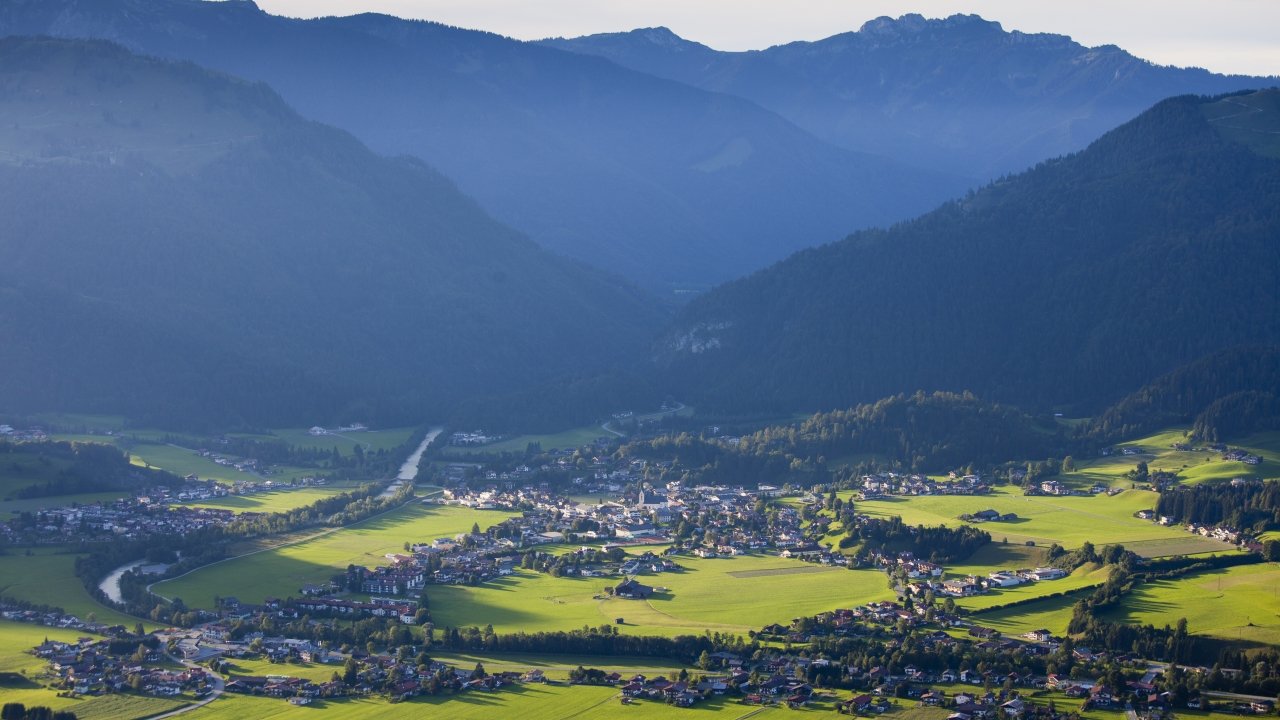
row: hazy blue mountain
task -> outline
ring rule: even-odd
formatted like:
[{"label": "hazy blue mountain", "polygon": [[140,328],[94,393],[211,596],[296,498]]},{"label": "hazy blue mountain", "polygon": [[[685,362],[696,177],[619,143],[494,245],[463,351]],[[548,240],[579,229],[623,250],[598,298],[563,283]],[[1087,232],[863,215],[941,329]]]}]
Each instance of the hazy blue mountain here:
[{"label": "hazy blue mountain", "polygon": [[1210,99],[1180,97],[1163,102],[1079,152],[1002,181],[887,231],[863,231],[837,243],[806,251],[744,279],[724,285],[690,303],[658,348],[670,392],[702,408],[793,410],[838,407],[914,389],[972,390],[994,400],[1089,414],[1173,368],[1225,347],[1280,342],[1280,117],[1280,90]]},{"label": "hazy blue mountain", "polygon": [[1203,70],[1156,66],[1113,46],[1085,47],[1062,35],[1005,32],[1000,25],[970,14],[930,20],[911,13],[896,19],[884,17],[868,22],[861,29],[813,42],[795,42],[751,52],[720,52],[680,38],[664,28],[545,41],[550,46],[601,56],[636,69],[710,90],[744,97],[774,111],[824,139],[847,148],[876,153],[985,180],[1024,169],[1041,160],[1077,150],[1166,97],[1183,94],[1214,94],[1274,85],[1277,80],[1216,75]]},{"label": "hazy blue mountain", "polygon": [[246,1],[156,0],[15,0],[0,7],[0,33],[107,38],[144,53],[184,59],[269,84],[305,116],[349,130],[379,152],[413,154],[436,166],[495,216],[552,249],[651,284],[696,286],[730,279],[802,248],[841,237],[853,229],[901,220],[927,210],[966,187],[962,180],[830,145],[751,102],[634,71],[605,60],[479,32],[377,15],[301,20],[272,16]]},{"label": "hazy blue mountain", "polygon": [[379,157],[345,132],[301,119],[271,89],[183,63],[143,58],[102,40],[0,39],[0,338],[0,397],[10,413],[56,408],[115,412],[175,421],[323,422],[339,418],[420,418],[446,412],[446,404],[477,393],[509,390],[571,372],[599,369],[646,347],[660,319],[648,300],[629,285],[551,253],[489,217],[449,181],[416,159]]}]

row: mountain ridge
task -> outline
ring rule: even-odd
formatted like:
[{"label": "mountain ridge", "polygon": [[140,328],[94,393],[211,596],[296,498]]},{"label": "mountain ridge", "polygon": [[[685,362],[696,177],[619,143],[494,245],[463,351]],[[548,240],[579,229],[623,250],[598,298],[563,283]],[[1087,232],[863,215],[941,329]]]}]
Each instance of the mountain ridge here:
[{"label": "mountain ridge", "polygon": [[142,53],[181,59],[269,84],[303,115],[350,131],[379,153],[416,155],[441,170],[490,213],[549,248],[654,287],[704,287],[763,266],[804,246],[845,235],[850,229],[890,223],[923,211],[966,187],[960,177],[830,145],[750,100],[697,88],[627,68],[607,60],[435,23],[372,14],[299,20],[270,15],[245,4],[231,6],[188,0],[116,0],[106,4],[71,0],[15,1],[0,9],[0,33],[107,37]]},{"label": "mountain ridge", "polygon": [[1278,79],[1215,75],[1199,68],[1171,68],[1144,61],[1111,44],[1088,48],[1061,34],[1006,32],[1000,24],[973,14],[937,19],[910,14],[895,18],[884,16],[865,22],[860,29],[817,40],[784,43],[761,50],[724,52],[674,43],[644,44],[644,34],[618,33],[543,41],[555,47],[606,57],[635,68],[711,90],[726,92],[753,100],[828,141],[849,149],[874,150],[908,162],[963,173],[982,181],[1028,168],[1037,162],[1079,149],[1163,98],[1181,94],[1214,94],[1275,84]]},{"label": "mountain ridge", "polygon": [[1167,100],[1074,155],[1046,162],[888,230],[863,231],[837,243],[802,251],[782,262],[702,296],[685,308],[654,349],[662,375],[675,393],[700,407],[739,410],[746,397],[778,411],[838,407],[914,390],[971,390],[996,401],[1087,415],[1175,367],[1224,346],[1280,340],[1280,270],[1273,242],[1280,224],[1280,162],[1226,137],[1205,118],[1205,108],[1232,98]]}]

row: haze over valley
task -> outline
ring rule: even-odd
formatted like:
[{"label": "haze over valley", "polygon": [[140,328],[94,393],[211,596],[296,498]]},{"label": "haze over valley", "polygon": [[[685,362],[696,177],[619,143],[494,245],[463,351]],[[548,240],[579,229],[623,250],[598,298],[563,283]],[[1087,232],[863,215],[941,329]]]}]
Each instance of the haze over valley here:
[{"label": "haze over valley", "polygon": [[246,0],[13,0],[0,5],[0,704],[9,718],[506,717],[885,715],[891,720],[1158,720],[1274,712],[1280,688],[1280,166],[1280,79],[1154,64],[1116,45],[1089,47],[1063,34],[1012,31],[981,11],[935,17],[910,11],[759,50],[719,50],[660,26],[539,41],[375,13],[309,18],[278,16]]}]

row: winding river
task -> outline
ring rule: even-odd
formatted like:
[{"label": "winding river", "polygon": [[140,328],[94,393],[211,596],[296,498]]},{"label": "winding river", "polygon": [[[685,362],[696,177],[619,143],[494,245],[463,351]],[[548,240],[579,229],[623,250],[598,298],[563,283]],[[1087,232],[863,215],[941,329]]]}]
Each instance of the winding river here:
[{"label": "winding river", "polygon": [[145,574],[159,574],[164,572],[170,565],[159,563],[149,563],[145,560],[137,560],[118,567],[105,577],[99,585],[99,589],[113,602],[122,603],[123,599],[120,586],[120,582],[124,574],[138,567]]}]

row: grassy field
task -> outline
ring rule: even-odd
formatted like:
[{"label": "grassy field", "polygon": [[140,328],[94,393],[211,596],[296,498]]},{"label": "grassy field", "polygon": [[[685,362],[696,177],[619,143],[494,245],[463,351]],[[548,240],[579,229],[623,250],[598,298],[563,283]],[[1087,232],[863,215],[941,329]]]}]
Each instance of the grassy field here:
[{"label": "grassy field", "polygon": [[111,502],[129,494],[122,492],[98,492],[25,499],[0,501],[0,520],[6,519],[15,514],[28,511],[32,512],[45,508],[63,506],[74,504],[88,505],[98,502]]},{"label": "grassy field", "polygon": [[826,569],[772,556],[743,556],[725,559],[679,558],[684,571],[643,576],[644,583],[669,589],[647,600],[597,599],[606,585],[617,583],[615,578],[554,578],[545,574],[522,571],[516,575],[477,587],[447,586],[431,588],[433,618],[438,626],[494,626],[499,632],[520,630],[539,631],[611,624],[620,617],[625,623],[617,627],[624,632],[655,635],[701,634],[705,630],[742,634],[774,622],[788,623],[794,617],[891,598],[884,574],[876,570]]},{"label": "grassy field", "polygon": [[[488,672],[501,672],[505,671],[524,672],[533,669],[541,669],[550,679],[567,680],[568,673],[579,665],[620,672],[624,675],[639,673],[647,676],[666,675],[671,672],[677,672],[684,666],[672,660],[653,658],[599,656],[576,656],[511,653],[497,655],[472,653],[432,653],[432,658],[462,668],[470,668],[480,662]],[[690,673],[702,672],[689,665]]]},{"label": "grassy field", "polygon": [[7,498],[17,491],[35,484],[57,479],[60,473],[71,465],[70,461],[60,458],[44,457],[32,452],[17,451],[0,455],[0,499]]},{"label": "grassy field", "polygon": [[1137,510],[1153,508],[1157,495],[1153,492],[1129,490],[1118,495],[1081,497],[1025,496],[1017,487],[999,487],[992,494],[981,496],[931,496],[856,502],[857,511],[873,516],[888,517],[900,514],[908,524],[955,526],[962,523],[957,516],[991,508],[1003,513],[1017,513],[1019,520],[1012,522],[995,522],[974,524],[990,533],[997,544],[1006,537],[1011,544],[1033,541],[1040,546],[1056,542],[1068,548],[1077,547],[1087,540],[1098,546],[1108,544],[1187,537],[1181,528],[1163,527],[1134,517]]},{"label": "grassy field", "polygon": [[1119,607],[1106,615],[1107,619],[1118,622],[1162,625],[1175,623],[1179,617],[1186,617],[1190,633],[1229,639],[1280,645],[1280,565],[1269,563],[1264,565],[1249,565],[1200,573],[1177,579],[1156,581],[1135,588]]},{"label": "grassy field", "polygon": [[90,613],[95,614],[98,622],[131,626],[138,620],[109,609],[90,596],[73,572],[76,555],[56,552],[48,548],[39,548],[29,556],[15,548],[10,555],[0,556],[0,594],[29,602],[58,606],[82,619],[87,619]]},{"label": "grassy field", "polygon": [[146,443],[132,446],[129,450],[132,462],[136,465],[158,468],[182,476],[194,474],[202,479],[211,479],[229,483],[240,482],[256,482],[266,479],[281,481],[287,481],[309,476],[314,476],[323,471],[312,468],[280,466],[280,472],[264,478],[249,472],[241,472],[232,467],[221,465],[208,458],[202,457],[192,450],[171,445]]},{"label": "grassy field", "polygon": [[[622,631],[670,635],[717,630],[742,634],[767,623],[789,621],[792,617],[891,597],[883,574],[872,570],[855,571],[821,568],[771,556],[747,556],[730,559],[680,558],[685,571],[644,577],[644,583],[670,588],[647,601],[596,598],[615,578],[560,578],[527,570],[477,587],[433,586],[429,589],[434,620],[438,626],[483,626],[491,623],[499,631],[568,629],[612,623],[618,616],[625,619]],[[234,596],[253,603],[266,597],[294,595],[302,584],[324,581],[352,564],[373,566],[384,563],[385,553],[401,551],[404,541],[421,541],[468,531],[474,522],[485,528],[507,515],[455,507],[416,504],[324,536],[213,565],[182,577],[157,584],[153,590],[166,597],[180,597],[191,606],[210,607],[215,596]]]},{"label": "grassy field", "polygon": [[342,672],[342,664],[310,663],[273,663],[267,660],[239,658],[227,661],[220,670],[229,679],[240,676],[255,676],[282,675],[307,679],[316,682],[326,682],[330,680],[334,671]]},{"label": "grassy field", "polygon": [[1046,599],[1032,603],[970,616],[973,622],[980,625],[994,628],[1009,636],[1014,636],[1034,630],[1047,629],[1056,634],[1065,634],[1072,615],[1074,602],[1089,595],[1090,590],[1086,588],[1066,596]]},{"label": "grassy field", "polygon": [[229,496],[189,503],[192,507],[202,507],[228,509],[237,512],[284,512],[311,504],[319,500],[353,489],[356,485],[331,484],[321,487],[304,487],[246,495]]},{"label": "grassy field", "polygon": [[1185,433],[1190,428],[1176,427],[1145,437],[1122,443],[1121,447],[1141,447],[1143,454],[1136,456],[1110,456],[1080,461],[1076,472],[1062,474],[1059,478],[1076,485],[1086,485],[1099,482],[1115,487],[1128,487],[1129,481],[1123,476],[1141,461],[1146,462],[1150,470],[1177,471],[1183,482],[1191,484],[1216,480],[1227,480],[1238,477],[1262,479],[1280,477],[1280,432],[1259,433],[1227,444],[1233,447],[1242,447],[1265,458],[1264,464],[1255,466],[1233,461],[1224,461],[1219,454],[1210,452],[1186,452],[1174,450],[1172,444],[1188,442]]},{"label": "grassy field", "polygon": [[[584,686],[525,684],[490,693],[471,693],[433,698],[419,698],[406,702],[393,704],[371,699],[326,701],[307,707],[294,707],[279,699],[226,695],[205,707],[191,712],[188,717],[194,720],[238,720],[249,717],[267,720],[325,717],[317,711],[330,710],[328,716],[357,720],[368,718],[395,720],[420,717],[447,717],[453,720],[485,720],[498,717],[518,717],[523,720],[618,719],[642,720],[677,717],[734,720],[798,717],[838,717],[833,702],[851,696],[847,691],[824,692],[823,698],[802,710],[746,705],[733,697],[713,698],[687,710],[676,710],[660,702],[644,700],[627,705],[620,704],[618,689]],[[910,700],[893,700],[894,707],[882,716],[890,720],[943,720],[949,713],[947,709],[920,707]],[[1051,697],[1060,709],[1076,710],[1080,702],[1055,694]],[[1084,714],[1086,718],[1120,718],[1121,712],[1092,710]],[[938,686],[950,693],[960,690],[972,690],[973,686]],[[1047,703],[1050,697],[1032,698],[1037,703]]]},{"label": "grassy field", "polygon": [[102,492],[23,499],[14,499],[14,494],[23,488],[56,479],[71,463],[61,458],[44,458],[29,452],[14,452],[0,456],[0,521],[14,514],[25,511],[33,511],[46,507],[75,503],[88,504],[99,501],[110,501],[123,496],[121,492]]},{"label": "grassy field", "polygon": [[1131,541],[1125,544],[1126,549],[1130,550],[1143,557],[1150,558],[1177,555],[1228,554],[1238,554],[1242,552],[1235,546],[1225,542],[1184,532],[1183,537],[1140,541]]},{"label": "grassy field", "polygon": [[352,564],[371,566],[386,564],[385,553],[402,552],[405,541],[417,542],[467,532],[477,522],[483,529],[508,517],[507,513],[414,503],[391,512],[313,539],[209,566],[182,577],[157,584],[153,590],[166,597],[181,597],[188,605],[211,608],[214,596],[235,596],[247,602],[260,602],[264,597],[296,595],[302,584],[323,582]]},{"label": "grassy field", "polygon": [[271,441],[279,441],[295,447],[327,450],[337,447],[342,454],[350,455],[358,443],[367,451],[391,450],[407,443],[416,431],[414,427],[406,427],[331,435],[312,436],[306,428],[274,429],[265,435],[238,434],[234,436]]},{"label": "grassy field", "polygon": [[[617,688],[528,684],[489,693],[470,693],[432,698],[420,698],[407,702],[394,704],[372,699],[329,701],[298,709],[278,699],[226,695],[207,706],[189,713],[190,720],[240,720],[244,718],[292,720],[296,718],[339,717],[345,720],[445,717],[455,720],[485,720],[502,717],[518,717],[522,720],[566,720],[570,718],[632,718],[636,720],[671,717],[676,713],[664,703],[645,701],[623,706],[619,701]],[[687,711],[692,718],[720,718],[732,720],[749,716],[764,719],[794,715],[794,711],[758,708],[738,703],[735,699],[716,698]],[[835,716],[828,711],[812,710],[800,714]]]}]

